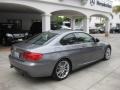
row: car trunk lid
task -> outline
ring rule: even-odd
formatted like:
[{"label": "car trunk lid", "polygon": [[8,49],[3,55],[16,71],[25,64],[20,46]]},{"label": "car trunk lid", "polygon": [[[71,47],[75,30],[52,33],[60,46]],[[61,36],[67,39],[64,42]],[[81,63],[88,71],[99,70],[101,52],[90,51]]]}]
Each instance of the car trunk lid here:
[{"label": "car trunk lid", "polygon": [[41,47],[38,45],[26,43],[18,43],[20,44],[16,44],[12,46],[11,51],[11,55],[16,58],[20,59],[21,56],[20,55],[26,51],[29,51],[35,48]]}]

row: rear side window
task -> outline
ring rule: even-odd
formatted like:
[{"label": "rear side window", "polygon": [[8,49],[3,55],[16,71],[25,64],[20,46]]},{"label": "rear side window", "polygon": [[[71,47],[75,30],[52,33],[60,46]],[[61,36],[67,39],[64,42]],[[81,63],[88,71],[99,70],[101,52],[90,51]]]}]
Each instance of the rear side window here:
[{"label": "rear side window", "polygon": [[93,37],[87,34],[83,33],[75,33],[76,38],[76,42],[79,43],[85,43],[90,42],[94,42]]},{"label": "rear side window", "polygon": [[58,35],[56,33],[46,32],[45,32],[40,34],[36,36],[34,36],[34,37],[27,40],[26,43],[29,43],[39,45],[43,45],[44,44],[51,39],[56,36]]},{"label": "rear side window", "polygon": [[70,34],[69,34],[62,38],[60,42],[62,45],[71,45],[76,43],[76,39],[74,34],[72,33]]}]

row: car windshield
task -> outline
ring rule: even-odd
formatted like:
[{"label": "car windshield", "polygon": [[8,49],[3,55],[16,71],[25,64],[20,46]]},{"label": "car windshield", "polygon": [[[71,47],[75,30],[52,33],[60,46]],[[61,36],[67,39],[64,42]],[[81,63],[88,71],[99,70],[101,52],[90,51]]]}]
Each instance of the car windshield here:
[{"label": "car windshield", "polygon": [[37,35],[27,40],[26,43],[29,43],[39,45],[43,45],[44,44],[51,39],[56,36],[58,35],[55,33],[48,32],[44,32],[42,33]]}]

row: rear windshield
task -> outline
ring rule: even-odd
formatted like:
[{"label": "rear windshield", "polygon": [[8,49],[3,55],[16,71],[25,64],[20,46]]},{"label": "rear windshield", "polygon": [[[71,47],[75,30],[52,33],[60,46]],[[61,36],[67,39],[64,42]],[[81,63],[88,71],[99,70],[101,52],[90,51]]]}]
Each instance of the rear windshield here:
[{"label": "rear windshield", "polygon": [[48,32],[44,32],[42,33],[37,35],[27,40],[26,43],[29,43],[39,45],[43,45],[44,44],[51,39],[56,36],[58,35],[55,33]]}]

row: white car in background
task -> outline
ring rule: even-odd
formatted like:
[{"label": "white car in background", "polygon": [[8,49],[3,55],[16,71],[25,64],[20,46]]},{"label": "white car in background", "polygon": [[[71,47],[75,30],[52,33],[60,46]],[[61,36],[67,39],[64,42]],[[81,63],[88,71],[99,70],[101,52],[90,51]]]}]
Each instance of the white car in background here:
[{"label": "white car in background", "polygon": [[67,30],[65,29],[70,30],[71,30],[71,28],[67,26],[63,25],[61,27],[62,30]]}]

